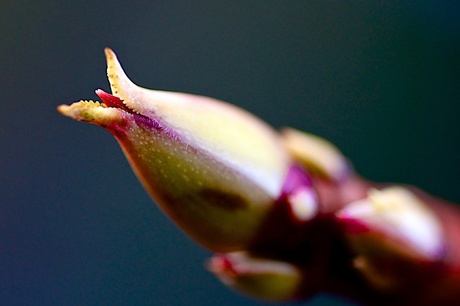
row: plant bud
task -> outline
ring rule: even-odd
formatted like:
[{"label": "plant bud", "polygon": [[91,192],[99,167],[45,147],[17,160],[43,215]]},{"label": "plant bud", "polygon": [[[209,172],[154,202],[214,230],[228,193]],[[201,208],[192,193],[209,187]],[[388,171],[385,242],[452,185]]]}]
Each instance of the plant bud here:
[{"label": "plant bud", "polygon": [[[267,214],[279,196],[291,162],[278,134],[261,120],[235,106],[210,98],[188,94],[151,90],[139,87],[129,80],[112,50],[105,49],[112,95],[101,90],[95,91],[103,102],[83,101],[57,107],[59,112],[74,119],[91,123],[105,128],[115,136],[135,173],[156,203],[178,226],[199,243],[214,251],[226,251],[240,250],[250,243]],[[306,198],[305,194],[298,194],[296,200],[301,197]]]},{"label": "plant bud", "polygon": [[282,132],[282,138],[286,147],[295,160],[302,164],[308,170],[321,178],[332,181],[342,181],[352,170],[351,165],[341,152],[333,144],[322,138],[317,136],[290,128],[285,128]]},{"label": "plant bud", "polygon": [[299,292],[302,281],[302,271],[290,263],[278,261],[270,259],[255,258],[244,252],[233,252],[235,253],[218,254],[209,260],[207,266],[209,271],[216,275],[219,280],[231,288],[244,294],[260,299],[274,302],[294,300]]},{"label": "plant bud", "polygon": [[415,283],[421,274],[425,272],[428,267],[440,261],[444,253],[444,243],[442,226],[434,213],[414,194],[406,188],[398,186],[393,186],[381,190],[371,189],[367,198],[351,203],[336,214],[336,218],[344,231],[347,239],[356,256],[353,264],[375,287],[386,290],[392,290],[396,288],[403,288],[402,283]]}]

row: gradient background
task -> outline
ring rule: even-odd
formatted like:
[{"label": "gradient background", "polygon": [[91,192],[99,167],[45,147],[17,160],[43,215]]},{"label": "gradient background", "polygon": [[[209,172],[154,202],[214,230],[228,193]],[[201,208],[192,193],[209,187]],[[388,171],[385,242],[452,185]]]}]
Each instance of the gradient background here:
[{"label": "gradient background", "polygon": [[[115,1],[0,0],[0,305],[260,305],[226,289],[202,268],[209,254],[191,242],[164,217],[150,200],[134,176],[112,135],[94,126],[81,124],[59,115],[55,109],[56,105],[84,99],[95,99],[94,88],[109,89],[105,73],[104,46],[115,49],[131,79],[142,86],[208,95],[235,103],[258,115],[276,127],[291,126],[318,134],[331,140],[349,156],[360,173],[377,181],[397,181],[417,185],[432,193],[460,203],[460,138],[460,11],[456,1]],[[330,297],[319,297],[307,305],[345,305],[343,301]]]}]

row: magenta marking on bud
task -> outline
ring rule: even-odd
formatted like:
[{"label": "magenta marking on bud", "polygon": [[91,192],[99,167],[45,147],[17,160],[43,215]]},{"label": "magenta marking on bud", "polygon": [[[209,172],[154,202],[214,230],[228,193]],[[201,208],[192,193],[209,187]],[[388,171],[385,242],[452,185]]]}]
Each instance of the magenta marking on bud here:
[{"label": "magenta marking on bud", "polygon": [[294,165],[290,167],[283,186],[281,192],[280,198],[284,198],[289,195],[295,192],[300,187],[305,188],[303,187],[313,188],[312,181],[309,175],[301,167]]},{"label": "magenta marking on bud", "polygon": [[347,234],[353,235],[357,235],[365,233],[369,233],[370,229],[365,223],[355,218],[344,212],[340,212],[336,217],[336,219]]},{"label": "magenta marking on bud", "polygon": [[119,109],[123,111],[132,115],[137,125],[151,130],[155,130],[159,132],[166,132],[167,136],[175,140],[179,140],[181,137],[163,124],[157,119],[153,117],[149,117],[138,113],[131,109],[119,98],[100,89],[94,91],[101,99],[106,106]]},{"label": "magenta marking on bud", "polygon": [[175,139],[173,140],[177,140],[181,137],[169,129],[157,119],[134,113],[134,117],[135,121],[137,125],[143,127],[147,129],[154,130],[161,132],[165,132],[169,137]]},{"label": "magenta marking on bud", "polygon": [[124,111],[132,114],[133,112],[132,110],[125,105],[121,99],[108,93],[107,93],[100,89],[97,89],[95,92],[101,99],[104,104],[108,107],[111,107],[120,109]]}]

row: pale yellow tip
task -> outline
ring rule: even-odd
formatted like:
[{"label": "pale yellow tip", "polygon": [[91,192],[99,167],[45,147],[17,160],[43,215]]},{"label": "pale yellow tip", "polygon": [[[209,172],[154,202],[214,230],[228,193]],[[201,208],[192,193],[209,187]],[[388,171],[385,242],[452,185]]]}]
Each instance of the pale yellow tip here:
[{"label": "pale yellow tip", "polygon": [[315,173],[319,176],[330,180],[339,181],[345,177],[351,169],[349,163],[339,150],[331,143],[320,137],[290,128],[286,128],[282,130],[282,138],[285,146],[296,161],[300,163],[310,171]]},{"label": "pale yellow tip", "polygon": [[111,60],[115,57],[116,57],[116,55],[112,49],[107,47],[104,50],[106,58],[108,59],[112,59]]},{"label": "pale yellow tip", "polygon": [[83,121],[91,123],[98,125],[106,125],[118,121],[122,120],[121,111],[115,108],[109,108],[99,102],[90,100],[91,101],[85,101],[81,100],[83,101],[76,102],[70,105],[59,105],[57,108],[58,112],[65,116],[69,117],[78,121]]}]

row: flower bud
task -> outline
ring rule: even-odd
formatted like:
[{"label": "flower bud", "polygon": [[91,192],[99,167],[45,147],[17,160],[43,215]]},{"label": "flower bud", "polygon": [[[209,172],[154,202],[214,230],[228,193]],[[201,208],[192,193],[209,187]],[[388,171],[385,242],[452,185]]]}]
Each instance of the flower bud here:
[{"label": "flower bud", "polygon": [[57,108],[61,113],[74,119],[91,123],[105,128],[115,136],[135,173],[156,203],[174,222],[197,242],[214,251],[226,251],[241,250],[252,241],[265,217],[280,194],[290,163],[278,134],[262,121],[248,113],[232,105],[210,98],[188,94],[157,91],[138,87],[128,79],[112,50],[106,49],[108,77],[113,94],[106,93],[101,90],[95,91],[103,102],[81,101],[68,106],[63,104]]},{"label": "flower bud", "polygon": [[321,178],[332,181],[341,181],[350,173],[352,169],[351,165],[343,155],[333,144],[322,138],[317,136],[290,128],[285,128],[282,132],[282,138],[285,145],[291,155],[308,170]]},{"label": "flower bud", "polygon": [[246,295],[263,300],[277,302],[281,301],[294,300],[299,292],[303,279],[301,270],[295,266],[289,263],[270,259],[255,258],[244,252],[233,252],[235,253],[219,254],[213,256],[208,262],[207,266],[209,271],[216,275],[219,280],[229,287]]},{"label": "flower bud", "polygon": [[405,282],[413,284],[420,274],[429,266],[439,261],[443,257],[444,245],[443,232],[440,222],[434,213],[414,194],[406,188],[398,186],[394,186],[379,190],[370,190],[367,198],[351,203],[336,214],[336,219],[342,227],[356,257],[353,264],[375,287],[386,290],[392,290],[396,288],[404,288],[400,285]]}]

